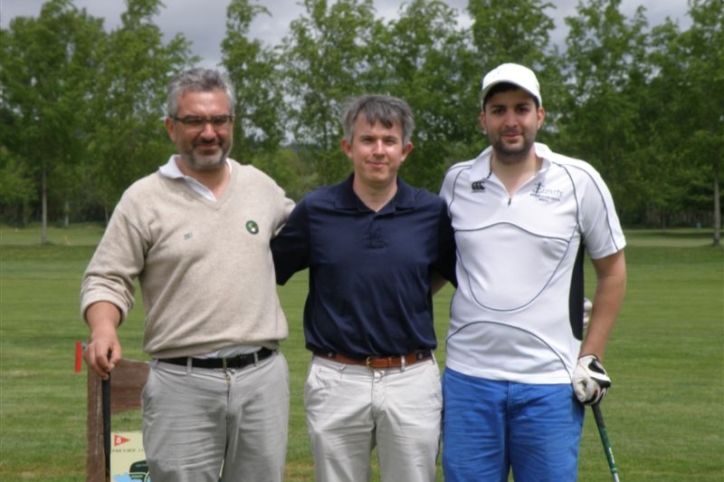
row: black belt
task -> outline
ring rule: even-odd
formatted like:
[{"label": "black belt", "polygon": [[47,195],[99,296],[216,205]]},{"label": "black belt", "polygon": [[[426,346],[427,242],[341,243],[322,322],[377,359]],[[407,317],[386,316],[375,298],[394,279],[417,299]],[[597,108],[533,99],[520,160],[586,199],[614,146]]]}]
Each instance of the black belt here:
[{"label": "black belt", "polygon": [[188,366],[189,359],[191,362],[191,366],[196,368],[219,369],[240,369],[270,357],[274,351],[264,347],[256,352],[227,358],[191,358],[187,357],[167,358],[160,359],[157,361],[183,366]]}]

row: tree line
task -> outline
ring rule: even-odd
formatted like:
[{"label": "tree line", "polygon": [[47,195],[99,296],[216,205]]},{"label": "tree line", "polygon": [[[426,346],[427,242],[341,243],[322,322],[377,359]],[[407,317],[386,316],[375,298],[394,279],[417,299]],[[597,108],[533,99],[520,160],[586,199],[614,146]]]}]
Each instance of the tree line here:
[{"label": "tree line", "polygon": [[[296,200],[315,187],[339,181],[352,170],[340,147],[339,106],[350,95],[385,92],[408,100],[416,115],[415,149],[401,172],[407,182],[437,192],[445,170],[455,162],[475,157],[487,143],[478,126],[480,80],[485,72],[503,62],[523,63],[538,72],[547,118],[539,138],[561,153],[587,160],[599,170],[610,187],[624,225],[648,226],[701,225],[714,228],[714,245],[721,243],[721,166],[724,147],[724,0],[688,0],[689,27],[684,29],[672,18],[651,27],[641,6],[630,18],[620,12],[620,0],[579,0],[574,16],[564,18],[569,30],[564,45],[553,45],[552,4],[539,0],[468,0],[469,26],[459,26],[456,11],[439,0],[408,0],[393,20],[377,18],[372,0],[301,0],[304,13],[293,21],[279,44],[271,46],[249,36],[250,25],[257,16],[270,14],[260,1],[229,0],[221,65],[236,85],[238,101],[232,157],[265,170]],[[16,17],[0,35],[0,221],[7,223],[106,221],[122,192],[137,179],[157,169],[173,151],[163,127],[165,88],[170,76],[201,61],[192,54],[190,41],[180,33],[166,42],[153,19],[165,7],[160,0],[128,0],[119,26],[111,31],[70,0],[50,0],[43,4],[39,17]]]}]

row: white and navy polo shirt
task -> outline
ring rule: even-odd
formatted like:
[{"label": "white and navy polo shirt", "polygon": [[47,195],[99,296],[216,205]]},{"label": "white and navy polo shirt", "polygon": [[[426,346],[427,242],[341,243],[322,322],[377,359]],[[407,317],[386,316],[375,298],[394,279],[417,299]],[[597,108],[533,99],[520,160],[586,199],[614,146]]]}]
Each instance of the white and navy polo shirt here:
[{"label": "white and navy polo shirt", "polygon": [[535,143],[536,154],[543,159],[541,170],[511,196],[490,167],[492,148],[488,148],[475,159],[454,165],[446,174],[440,194],[447,204],[455,233],[458,257],[456,270],[458,287],[452,301],[450,326],[447,341],[447,367],[464,374],[487,379],[539,384],[568,383],[579,352],[582,335],[583,277],[584,251],[593,259],[606,257],[624,249],[625,240],[609,190],[596,170],[588,163],[553,153],[546,145]]}]

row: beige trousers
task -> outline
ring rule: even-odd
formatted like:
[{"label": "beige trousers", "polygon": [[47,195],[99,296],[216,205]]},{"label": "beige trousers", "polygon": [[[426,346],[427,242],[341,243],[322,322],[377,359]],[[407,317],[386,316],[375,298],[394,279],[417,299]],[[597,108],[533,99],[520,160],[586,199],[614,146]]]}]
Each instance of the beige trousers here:
[{"label": "beige trousers", "polygon": [[152,482],[282,482],[286,452],[289,412],[289,375],[287,363],[282,354],[276,354],[253,365],[237,370],[190,368],[154,361],[142,396],[144,444]]},{"label": "beige trousers", "polygon": [[348,365],[314,356],[310,364],[305,389],[305,403],[307,424],[315,461],[315,477],[317,482],[368,482],[371,476],[371,452],[376,446],[382,482],[434,482],[439,449],[442,401],[439,371],[434,359],[410,365],[402,369],[370,369],[364,366]]}]

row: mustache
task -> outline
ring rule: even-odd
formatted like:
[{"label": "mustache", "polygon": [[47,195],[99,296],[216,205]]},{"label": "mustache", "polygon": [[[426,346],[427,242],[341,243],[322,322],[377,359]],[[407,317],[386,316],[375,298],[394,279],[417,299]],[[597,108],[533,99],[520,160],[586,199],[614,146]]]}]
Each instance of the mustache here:
[{"label": "mustache", "polygon": [[220,147],[222,146],[221,142],[217,140],[211,140],[201,139],[193,142],[193,144],[192,144],[194,148],[199,146],[203,147],[207,147],[216,145]]},{"label": "mustache", "polygon": [[501,131],[501,134],[504,135],[520,135],[521,133],[521,131],[519,129],[515,128],[511,129],[505,129]]}]

